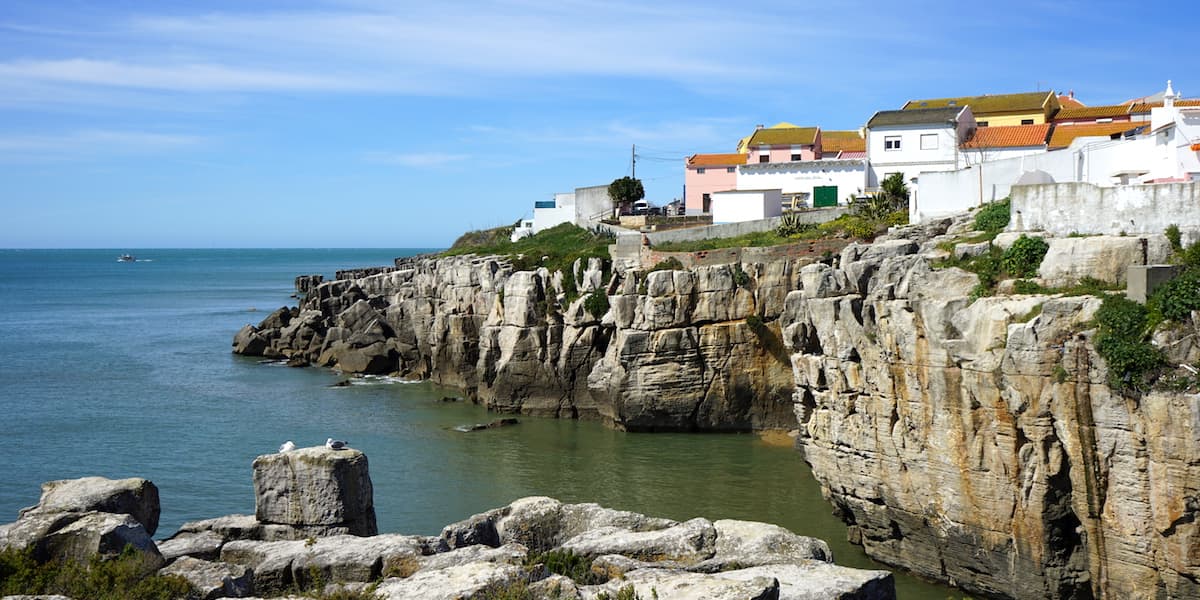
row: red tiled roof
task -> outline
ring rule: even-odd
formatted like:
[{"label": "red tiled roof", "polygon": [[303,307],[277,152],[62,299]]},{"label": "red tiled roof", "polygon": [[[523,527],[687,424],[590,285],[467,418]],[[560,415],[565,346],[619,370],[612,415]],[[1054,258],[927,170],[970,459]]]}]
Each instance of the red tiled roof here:
[{"label": "red tiled roof", "polygon": [[1070,145],[1076,138],[1088,136],[1110,136],[1123,133],[1137,127],[1147,125],[1146,123],[1121,122],[1117,123],[1101,123],[1066,125],[1056,125],[1053,130],[1048,147],[1052,149],[1064,148]]},{"label": "red tiled roof", "polygon": [[863,159],[867,158],[867,154],[865,150],[859,151],[843,151],[839,152],[836,158],[843,159]]},{"label": "red tiled roof", "polygon": [[1028,146],[1039,146],[1045,144],[1049,132],[1051,128],[1051,124],[1042,124],[1038,125],[1027,125],[979,127],[973,136],[963,147],[970,149],[1023,147]]},{"label": "red tiled roof", "polygon": [[839,152],[865,152],[866,146],[866,142],[858,130],[846,131],[830,131],[822,130],[821,134],[822,140],[822,149],[823,153],[827,154]]},{"label": "red tiled roof", "polygon": [[692,167],[721,166],[733,166],[746,164],[747,158],[747,154],[697,154],[690,156],[686,159],[686,167]]}]

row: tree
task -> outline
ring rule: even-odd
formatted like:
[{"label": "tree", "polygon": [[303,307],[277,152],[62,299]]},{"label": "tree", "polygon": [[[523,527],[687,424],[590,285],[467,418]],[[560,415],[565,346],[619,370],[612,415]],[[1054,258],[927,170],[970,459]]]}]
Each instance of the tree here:
[{"label": "tree", "polygon": [[893,173],[881,182],[881,189],[860,208],[860,214],[869,218],[878,220],[884,218],[890,213],[901,210],[907,210],[910,195],[909,190],[905,182],[903,173]]},{"label": "tree", "polygon": [[644,198],[645,194],[642,182],[638,179],[627,176],[615,180],[608,186],[608,194],[614,206],[620,208],[622,213],[627,212],[630,206],[633,203]]}]

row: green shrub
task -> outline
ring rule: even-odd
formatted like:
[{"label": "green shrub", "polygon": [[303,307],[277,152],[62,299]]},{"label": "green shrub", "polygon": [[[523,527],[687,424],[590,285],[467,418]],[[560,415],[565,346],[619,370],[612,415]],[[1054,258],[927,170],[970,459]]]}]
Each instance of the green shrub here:
[{"label": "green shrub", "polygon": [[810,223],[802,222],[800,216],[794,213],[782,215],[780,223],[775,230],[776,234],[782,237],[788,237],[810,232],[816,230],[816,224]]},{"label": "green shrub", "polygon": [[761,331],[764,327],[764,323],[761,317],[756,314],[750,314],[745,319],[746,324],[755,332]]},{"label": "green shrub", "polygon": [[1014,293],[1024,295],[1042,294],[1051,291],[1035,282],[1023,279],[1014,281],[1013,286]]},{"label": "green shrub", "polygon": [[673,257],[668,257],[654,265],[649,271],[651,272],[667,270],[684,270],[685,268],[681,262],[677,258],[672,256]]},{"label": "green shrub", "polygon": [[1111,386],[1118,389],[1138,389],[1144,387],[1147,377],[1165,362],[1161,352],[1146,340],[1149,314],[1146,307],[1123,296],[1114,294],[1106,296],[1095,317],[1098,329],[1095,341],[1096,350],[1108,364]]},{"label": "green shrub", "polygon": [[1018,277],[1033,277],[1037,275],[1039,267],[1049,248],[1049,244],[1041,238],[1022,235],[1003,253],[1002,264],[1004,271]]},{"label": "green shrub", "polygon": [[1190,269],[1158,288],[1148,300],[1148,305],[1157,320],[1166,319],[1176,321],[1183,321],[1189,318],[1192,310],[1200,310],[1200,269]]},{"label": "green shrub", "polygon": [[38,565],[29,551],[10,549],[0,550],[0,595],[63,595],[73,598],[95,600],[169,600],[186,597],[193,591],[190,585],[183,577],[158,575],[144,555],[131,546],[126,546],[119,556],[110,560],[102,560],[97,556],[85,564],[72,561],[53,561]]},{"label": "green shrub", "polygon": [[526,560],[526,566],[533,566],[541,563],[552,573],[567,577],[582,585],[590,585],[606,583],[607,578],[591,570],[591,560],[570,550],[564,550],[559,549],[545,552],[532,557]]},{"label": "green shrub", "polygon": [[1166,229],[1164,233],[1170,243],[1171,247],[1176,253],[1183,249],[1181,238],[1181,232],[1177,224],[1171,224]]},{"label": "green shrub", "polygon": [[594,290],[584,299],[584,308],[596,318],[600,318],[609,311],[610,306],[609,299],[604,290]]},{"label": "green shrub", "polygon": [[734,263],[733,266],[733,275],[732,273],[734,283],[739,287],[748,287],[751,282],[750,276],[745,272],[740,263]]},{"label": "green shrub", "polygon": [[1000,201],[989,203],[983,207],[976,213],[974,223],[975,229],[982,231],[995,232],[1001,231],[1009,225],[1011,214],[1011,203],[1009,197]]},{"label": "green shrub", "polygon": [[898,210],[890,213],[883,218],[885,225],[892,226],[905,225],[909,223],[909,214],[908,210]]},{"label": "green shrub", "polygon": [[535,596],[524,579],[517,579],[513,581],[505,583],[493,583],[476,593],[473,597],[482,600],[535,600]]},{"label": "green shrub", "polygon": [[[619,589],[614,597],[606,592],[602,592],[596,596],[597,600],[642,600],[640,596],[636,592],[634,586],[629,585]],[[658,597],[656,593],[654,597]]]}]

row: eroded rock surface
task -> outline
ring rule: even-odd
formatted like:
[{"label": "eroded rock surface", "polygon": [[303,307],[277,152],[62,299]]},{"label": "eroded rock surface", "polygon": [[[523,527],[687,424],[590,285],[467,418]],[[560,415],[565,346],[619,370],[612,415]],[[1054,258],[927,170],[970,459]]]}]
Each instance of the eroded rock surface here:
[{"label": "eroded rock surface", "polygon": [[298,537],[307,537],[306,528],[315,528],[320,535],[339,532],[368,537],[377,533],[372,484],[369,474],[367,456],[361,452],[350,448],[334,450],[321,446],[260,456],[253,462],[256,503],[256,520],[261,523],[292,526]]}]

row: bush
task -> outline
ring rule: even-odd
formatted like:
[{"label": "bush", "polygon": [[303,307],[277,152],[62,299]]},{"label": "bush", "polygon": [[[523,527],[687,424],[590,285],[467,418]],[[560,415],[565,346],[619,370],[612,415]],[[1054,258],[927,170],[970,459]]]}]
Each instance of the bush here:
[{"label": "bush", "polygon": [[1121,295],[1107,295],[1095,317],[1098,329],[1095,341],[1096,350],[1108,364],[1111,386],[1117,389],[1137,389],[1144,386],[1147,376],[1164,363],[1164,356],[1146,340],[1149,313],[1146,307]]},{"label": "bush", "polygon": [[604,290],[594,290],[584,299],[584,308],[596,318],[600,318],[609,311],[610,305],[608,297]]},{"label": "bush", "polygon": [[684,270],[685,268],[677,258],[672,256],[665,259],[654,265],[650,270],[650,272],[661,271],[666,270],[670,271],[677,270]]},{"label": "bush", "polygon": [[1033,277],[1037,275],[1038,269],[1049,247],[1048,243],[1040,238],[1021,235],[1003,255],[1002,266],[1006,272],[1017,277]]},{"label": "bush", "polygon": [[1009,224],[1011,216],[1011,203],[1009,197],[999,201],[990,203],[984,206],[976,213],[974,223],[976,229],[981,231],[994,232],[1002,231]]},{"label": "bush", "polygon": [[799,215],[793,213],[789,213],[782,216],[780,223],[776,228],[776,234],[781,237],[788,237],[812,232],[817,229],[816,224],[810,223],[802,222]]},{"label": "bush", "polygon": [[141,553],[127,545],[118,557],[110,560],[101,560],[97,555],[85,564],[71,561],[37,564],[29,551],[10,549],[0,550],[0,595],[45,595],[58,594],[74,598],[94,600],[167,600],[186,597],[193,591],[190,584],[182,577],[157,575]]},{"label": "bush", "polygon": [[591,560],[584,556],[576,554],[570,550],[552,550],[536,555],[526,561],[527,566],[542,564],[552,573],[567,577],[582,585],[591,585],[606,583],[607,578],[591,570]]},{"label": "bush", "polygon": [[1177,224],[1170,224],[1164,232],[1173,250],[1177,252],[1181,251],[1183,248],[1181,238],[1181,232]]},{"label": "bush", "polygon": [[736,285],[740,287],[748,287],[751,281],[750,276],[743,269],[740,263],[734,263],[733,268],[733,280]]},{"label": "bush", "polygon": [[1200,269],[1190,269],[1158,288],[1149,300],[1148,305],[1154,316],[1176,321],[1183,321],[1189,318],[1192,310],[1200,310]]}]

